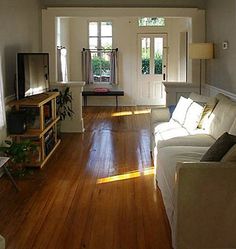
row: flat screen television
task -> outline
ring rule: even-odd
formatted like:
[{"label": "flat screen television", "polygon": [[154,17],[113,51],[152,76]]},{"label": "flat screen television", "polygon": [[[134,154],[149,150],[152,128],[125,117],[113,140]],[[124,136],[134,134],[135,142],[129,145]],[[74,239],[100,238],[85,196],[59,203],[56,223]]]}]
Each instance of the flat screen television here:
[{"label": "flat screen television", "polygon": [[45,92],[49,90],[49,53],[17,53],[17,70],[16,89],[16,93],[17,99],[21,99],[30,96],[38,94]]}]

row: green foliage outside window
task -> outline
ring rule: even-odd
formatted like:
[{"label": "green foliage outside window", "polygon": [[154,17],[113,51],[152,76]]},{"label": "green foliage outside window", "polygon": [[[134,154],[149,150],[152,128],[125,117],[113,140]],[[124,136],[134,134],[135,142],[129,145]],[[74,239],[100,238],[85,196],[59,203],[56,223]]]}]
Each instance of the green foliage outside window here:
[{"label": "green foliage outside window", "polygon": [[[160,54],[156,54],[154,60],[154,74],[162,74],[162,55]],[[148,58],[142,58],[142,74],[150,74],[150,59]]]},{"label": "green foliage outside window", "polygon": [[154,67],[155,65],[154,70],[154,74],[162,74],[162,55],[160,54],[156,54],[154,60]]},{"label": "green foliage outside window", "polygon": [[157,26],[161,27],[165,26],[165,18],[161,17],[142,17],[141,19],[140,17],[138,23],[140,27],[151,26]]},{"label": "green foliage outside window", "polygon": [[108,72],[110,76],[110,62],[104,59],[103,57],[96,56],[92,58],[92,63],[93,75],[101,76],[100,75],[102,70],[102,74],[108,74]]}]

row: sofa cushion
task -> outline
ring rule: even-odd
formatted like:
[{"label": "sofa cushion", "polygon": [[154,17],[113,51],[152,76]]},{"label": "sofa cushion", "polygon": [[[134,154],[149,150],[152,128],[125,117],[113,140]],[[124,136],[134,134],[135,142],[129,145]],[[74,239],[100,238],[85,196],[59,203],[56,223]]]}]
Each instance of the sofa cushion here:
[{"label": "sofa cushion", "polygon": [[223,99],[219,101],[214,110],[210,116],[204,128],[205,128],[210,135],[217,139],[218,138],[225,132],[229,132],[230,129],[233,123],[236,116],[236,103],[229,99]]},{"label": "sofa cushion", "polygon": [[235,118],[233,123],[229,131],[230,134],[235,135],[236,135],[236,118]]},{"label": "sofa cushion", "polygon": [[228,100],[231,99],[227,96],[221,93],[219,93],[214,97],[216,97],[218,101],[228,99]]},{"label": "sofa cushion", "polygon": [[187,111],[185,120],[183,126],[187,129],[191,131],[191,130],[195,130],[197,127],[201,118],[203,112],[204,106],[196,102],[192,102]]},{"label": "sofa cushion", "polygon": [[193,134],[195,135],[191,135],[178,137],[171,138],[167,140],[158,140],[156,144],[157,144],[158,149],[169,146],[193,146],[206,147],[210,147],[216,140],[211,136],[207,134]]},{"label": "sofa cushion", "polygon": [[181,96],[172,115],[172,117],[171,119],[177,122],[182,125],[184,124],[186,117],[187,112],[190,106],[193,101],[190,99],[185,98]]},{"label": "sofa cushion", "polygon": [[196,102],[207,103],[209,99],[209,97],[207,96],[201,95],[193,92],[191,94],[190,92],[189,99],[191,99],[191,100]]},{"label": "sofa cushion", "polygon": [[223,162],[235,162],[236,160],[236,144],[231,147],[231,148],[224,156],[221,160]]},{"label": "sofa cushion", "polygon": [[157,183],[161,191],[165,207],[170,224],[172,226],[173,219],[174,203],[174,192],[175,182],[176,162],[199,162],[202,156],[206,151],[209,147],[203,147],[181,146],[172,146],[168,147],[160,148],[158,155],[156,165],[156,177]]},{"label": "sofa cushion", "polygon": [[154,130],[154,136],[155,144],[159,141],[166,140],[170,139],[170,138],[186,136],[190,134],[187,130],[187,129],[182,126],[177,122],[173,120],[169,120],[171,121],[163,123],[157,125]]},{"label": "sofa cushion", "polygon": [[227,152],[231,149],[234,144],[236,144],[236,136],[231,135],[226,132],[221,136],[220,136],[216,141],[207,151],[203,156],[201,159],[202,162],[212,161],[216,161],[216,162],[221,160]]},{"label": "sofa cushion", "polygon": [[0,234],[0,249],[5,249],[5,241],[4,236],[3,238]]},{"label": "sofa cushion", "polygon": [[176,129],[177,128],[181,128],[182,126],[177,122],[171,119],[169,122],[158,123],[154,124],[154,132],[153,132],[154,134],[163,132]]},{"label": "sofa cushion", "polygon": [[210,97],[205,105],[201,118],[198,125],[198,128],[202,129],[204,127],[208,120],[215,107],[218,102],[217,98],[215,97]]}]

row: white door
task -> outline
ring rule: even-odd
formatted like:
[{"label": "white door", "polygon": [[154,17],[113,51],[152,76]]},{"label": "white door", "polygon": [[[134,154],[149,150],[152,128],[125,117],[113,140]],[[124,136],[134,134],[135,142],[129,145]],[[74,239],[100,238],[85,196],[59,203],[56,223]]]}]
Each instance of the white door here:
[{"label": "white door", "polygon": [[138,77],[138,81],[137,96],[136,101],[138,105],[165,105],[166,100],[165,96],[165,90],[162,82],[167,80],[167,34],[139,34],[138,37]]}]

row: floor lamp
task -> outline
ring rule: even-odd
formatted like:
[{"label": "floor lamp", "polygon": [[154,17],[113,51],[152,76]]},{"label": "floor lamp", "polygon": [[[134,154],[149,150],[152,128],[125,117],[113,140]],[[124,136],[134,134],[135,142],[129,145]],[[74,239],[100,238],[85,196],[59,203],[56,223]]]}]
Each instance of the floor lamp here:
[{"label": "floor lamp", "polygon": [[199,89],[200,95],[202,92],[202,60],[212,59],[213,57],[213,43],[191,43],[189,49],[189,55],[191,59],[199,59],[200,61],[200,84]]}]

